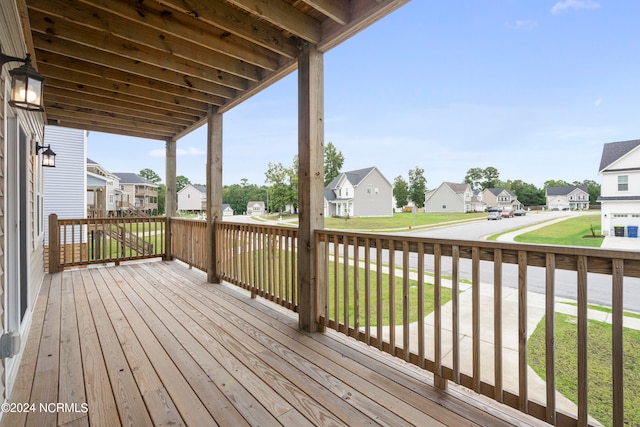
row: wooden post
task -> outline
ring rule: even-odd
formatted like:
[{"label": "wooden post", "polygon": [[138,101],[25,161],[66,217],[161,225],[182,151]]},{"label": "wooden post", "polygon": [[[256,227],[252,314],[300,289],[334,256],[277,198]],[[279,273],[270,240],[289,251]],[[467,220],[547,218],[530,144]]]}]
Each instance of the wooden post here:
[{"label": "wooden post", "polygon": [[317,256],[325,253],[316,246],[314,230],[324,228],[323,210],[324,206],[324,97],[323,54],[318,51],[317,46],[302,42],[298,59],[298,133],[299,182],[298,186],[299,208],[298,267],[298,279],[299,329],[312,332],[324,329],[318,322],[320,314],[326,313],[325,273],[321,275],[324,262],[315,263]]},{"label": "wooden post", "polygon": [[171,218],[176,215],[176,141],[171,139],[166,141],[166,187],[165,210],[166,221],[165,228],[165,260],[172,260],[171,245]]},{"label": "wooden post", "polygon": [[217,112],[217,108],[211,107],[208,114],[207,143],[207,165],[206,186],[207,238],[207,274],[208,282],[213,283],[220,283],[220,260],[217,256],[217,245],[218,245],[215,227],[217,221],[222,220],[222,147],[223,141],[222,132],[223,118],[222,114]]},{"label": "wooden post", "polygon": [[49,234],[48,239],[49,261],[49,273],[56,273],[61,271],[60,266],[60,234],[58,222],[58,218],[57,214],[49,214],[48,226],[48,230]]}]

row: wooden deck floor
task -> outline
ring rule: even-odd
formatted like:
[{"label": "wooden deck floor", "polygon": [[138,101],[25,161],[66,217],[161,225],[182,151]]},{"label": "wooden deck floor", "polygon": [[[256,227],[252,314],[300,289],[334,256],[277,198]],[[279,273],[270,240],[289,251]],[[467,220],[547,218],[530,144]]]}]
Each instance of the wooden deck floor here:
[{"label": "wooden deck floor", "polygon": [[175,262],[151,262],[115,267],[80,269],[47,276],[34,311],[33,324],[10,402],[34,404],[28,410],[4,414],[0,426],[111,425],[172,425],[211,426],[215,425],[356,426],[364,425],[473,426],[542,425],[518,413],[452,388],[445,393],[432,387],[429,375],[336,333],[306,334],[298,331],[296,317],[229,285],[209,285],[204,274]]}]

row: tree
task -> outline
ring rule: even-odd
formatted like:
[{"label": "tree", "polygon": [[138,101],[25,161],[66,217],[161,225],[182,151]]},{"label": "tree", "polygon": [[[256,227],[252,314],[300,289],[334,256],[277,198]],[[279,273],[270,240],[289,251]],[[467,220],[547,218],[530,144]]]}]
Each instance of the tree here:
[{"label": "tree", "polygon": [[166,190],[166,188],[165,184],[158,184],[158,214],[160,215],[164,215],[165,213]]},{"label": "tree", "polygon": [[426,189],[426,184],[427,182],[424,176],[424,170],[416,166],[414,170],[409,170],[409,196],[418,208],[422,208],[424,205]]},{"label": "tree", "polygon": [[241,184],[235,184],[223,187],[223,203],[228,203],[236,214],[241,214],[246,212],[247,204],[250,201],[262,201],[266,203],[267,188],[265,186],[259,187],[254,184],[248,184],[248,180],[243,179]]},{"label": "tree", "polygon": [[508,181],[500,183],[499,187],[508,189],[517,195],[519,201],[526,206],[536,206],[545,205],[546,203],[544,190],[538,188],[533,184],[526,183],[521,180],[517,180],[513,181]]},{"label": "tree", "polygon": [[484,190],[488,188],[496,188],[500,187],[499,172],[495,167],[490,166],[483,169],[481,168],[470,168],[464,178],[464,182],[469,184],[474,190]]},{"label": "tree", "polygon": [[544,182],[544,187],[545,189],[549,187],[567,186],[571,185],[569,183],[563,180],[548,180]]},{"label": "tree", "polygon": [[155,184],[157,184],[161,182],[161,178],[160,177],[156,172],[151,169],[147,168],[140,170],[139,175],[142,177]]},{"label": "tree", "polygon": [[176,177],[176,192],[178,192],[188,185],[192,184],[191,183],[189,179],[186,177],[181,175]]},{"label": "tree", "polygon": [[333,179],[339,175],[345,160],[343,153],[339,151],[335,147],[332,142],[328,142],[325,148],[324,153],[324,186],[328,185]]},{"label": "tree", "polygon": [[269,163],[267,172],[265,173],[266,181],[269,185],[269,210],[281,212],[287,208],[287,205],[291,205],[295,208],[297,207],[298,193],[298,162],[297,157],[294,157],[293,166],[289,168],[284,167],[281,163]]},{"label": "tree", "polygon": [[409,192],[409,188],[407,183],[401,175],[395,178],[394,183],[393,190],[393,194],[396,200],[396,208],[402,208],[408,204]]}]

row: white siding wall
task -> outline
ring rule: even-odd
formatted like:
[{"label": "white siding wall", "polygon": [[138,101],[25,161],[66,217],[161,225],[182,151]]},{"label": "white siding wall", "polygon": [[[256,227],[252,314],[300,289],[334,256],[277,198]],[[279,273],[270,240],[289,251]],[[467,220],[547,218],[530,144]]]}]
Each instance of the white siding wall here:
[{"label": "white siding wall", "polygon": [[86,142],[87,138],[86,131],[55,126],[45,126],[45,145],[51,144],[51,148],[56,154],[56,168],[44,168],[45,189],[44,194],[45,244],[48,244],[48,215],[55,212],[60,219],[73,218],[86,218],[87,193],[86,188]]}]

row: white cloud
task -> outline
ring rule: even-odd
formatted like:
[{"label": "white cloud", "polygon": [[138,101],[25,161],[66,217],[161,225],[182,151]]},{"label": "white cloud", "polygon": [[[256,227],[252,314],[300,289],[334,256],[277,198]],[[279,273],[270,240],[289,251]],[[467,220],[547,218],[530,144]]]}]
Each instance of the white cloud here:
[{"label": "white cloud", "polygon": [[532,30],[539,26],[537,21],[529,20],[516,20],[515,22],[509,23],[508,22],[507,27],[511,29],[524,30]]},{"label": "white cloud", "polygon": [[[191,146],[186,149],[178,148],[176,150],[176,156],[199,156],[206,155],[206,151],[197,148],[192,146]],[[166,149],[154,149],[149,152],[150,157],[160,157],[164,158],[166,155]]]},{"label": "white cloud", "polygon": [[577,10],[582,9],[598,9],[600,6],[600,4],[594,1],[588,0],[565,0],[559,2],[554,5],[551,9],[552,14],[556,14],[562,11],[569,9],[573,9]]}]

